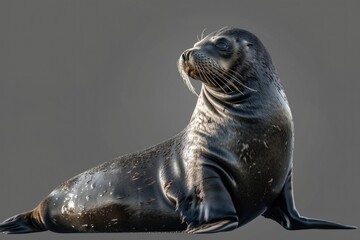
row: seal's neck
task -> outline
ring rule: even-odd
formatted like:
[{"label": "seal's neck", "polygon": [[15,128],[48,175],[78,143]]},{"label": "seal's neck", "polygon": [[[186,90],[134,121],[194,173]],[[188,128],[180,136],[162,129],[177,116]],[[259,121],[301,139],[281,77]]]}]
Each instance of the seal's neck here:
[{"label": "seal's neck", "polygon": [[[226,94],[212,89],[203,84],[195,110],[193,114],[193,119],[200,112],[221,118],[229,118],[240,121],[253,120],[267,116],[276,109],[288,109],[286,98],[279,83],[277,83],[278,85],[262,83],[262,87],[258,86],[255,91],[248,89],[243,89],[243,91],[230,94]],[[265,84],[268,86],[263,86]]]}]

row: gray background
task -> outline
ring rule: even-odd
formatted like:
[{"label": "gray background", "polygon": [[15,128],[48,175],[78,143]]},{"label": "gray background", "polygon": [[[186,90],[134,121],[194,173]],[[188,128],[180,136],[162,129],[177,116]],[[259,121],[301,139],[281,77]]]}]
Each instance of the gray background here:
[{"label": "gray background", "polygon": [[[359,60],[360,54],[359,5],[352,1],[166,1],[14,1],[0,1],[0,185],[1,193],[0,216],[1,220],[23,211],[31,209],[54,188],[68,178],[114,157],[153,145],[178,133],[188,122],[197,98],[189,92],[177,72],[176,61],[182,51],[192,46],[205,26],[212,31],[224,26],[236,26],[250,30],[258,36],[268,48],[286,91],[295,121],[295,194],[297,206],[302,214],[359,226],[359,185],[360,85]],[[4,239],[215,239],[260,239],[265,237],[273,239],[357,239],[360,230],[346,231],[287,231],[275,222],[260,217],[245,226],[232,232],[209,235],[192,235],[163,233],[143,234],[74,234],[62,235],[49,232],[18,236],[0,236]]]}]

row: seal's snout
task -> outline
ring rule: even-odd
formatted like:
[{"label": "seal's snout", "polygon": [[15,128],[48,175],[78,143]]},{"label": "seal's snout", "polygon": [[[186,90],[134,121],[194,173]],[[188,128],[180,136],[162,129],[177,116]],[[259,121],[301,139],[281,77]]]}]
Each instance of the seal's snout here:
[{"label": "seal's snout", "polygon": [[188,60],[189,62],[191,51],[193,51],[189,49],[185,51],[184,52],[182,55],[182,57],[183,61],[187,62]]},{"label": "seal's snout", "polygon": [[191,65],[197,65],[200,63],[206,58],[204,54],[200,49],[193,48],[191,49],[185,50],[183,54],[182,55],[182,60],[186,63],[190,64]]},{"label": "seal's snout", "polygon": [[183,52],[181,56],[182,66],[185,72],[188,76],[194,78],[192,79],[196,79],[198,78],[194,60],[194,49],[188,49]]}]

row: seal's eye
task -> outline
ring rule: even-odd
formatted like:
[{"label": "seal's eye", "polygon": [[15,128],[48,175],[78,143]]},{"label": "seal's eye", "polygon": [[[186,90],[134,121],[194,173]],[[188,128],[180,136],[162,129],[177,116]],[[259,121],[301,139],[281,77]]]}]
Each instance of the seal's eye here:
[{"label": "seal's eye", "polygon": [[220,50],[221,51],[228,51],[230,47],[229,43],[224,39],[221,39],[215,43],[216,48]]}]

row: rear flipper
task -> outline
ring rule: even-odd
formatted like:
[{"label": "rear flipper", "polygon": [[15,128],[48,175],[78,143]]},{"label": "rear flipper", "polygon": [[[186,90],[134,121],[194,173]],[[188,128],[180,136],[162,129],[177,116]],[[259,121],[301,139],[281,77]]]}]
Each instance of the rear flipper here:
[{"label": "rear flipper", "polygon": [[38,220],[33,215],[33,211],[29,211],[15,216],[10,218],[6,220],[2,223],[0,223],[0,232],[2,232],[8,234],[21,234],[34,232],[45,231],[44,227],[40,224]]},{"label": "rear flipper", "polygon": [[274,220],[280,224],[285,228],[289,230],[312,229],[355,229],[358,227],[343,225],[318,219],[307,218],[300,215],[296,209],[293,197],[292,170],[288,176],[281,193],[280,194],[271,207],[266,212],[262,214],[265,218],[269,218]]}]

